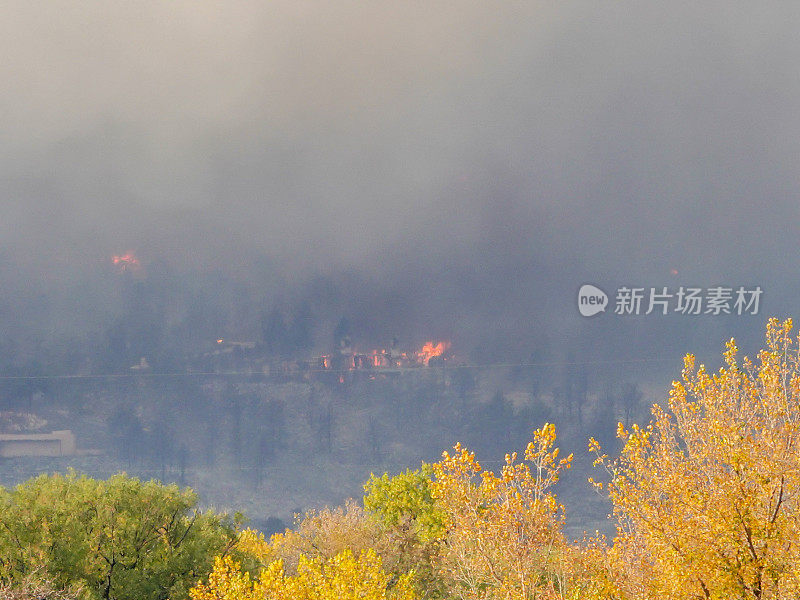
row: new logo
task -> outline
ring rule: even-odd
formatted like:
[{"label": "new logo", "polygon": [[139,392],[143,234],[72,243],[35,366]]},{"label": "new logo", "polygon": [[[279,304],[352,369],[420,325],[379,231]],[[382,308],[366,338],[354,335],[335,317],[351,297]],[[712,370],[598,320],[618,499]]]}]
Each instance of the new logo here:
[{"label": "new logo", "polygon": [[593,285],[589,284],[583,284],[579,290],[578,295],[578,308],[581,315],[585,317],[590,317],[596,315],[597,313],[605,311],[608,304],[608,296],[604,291]]}]

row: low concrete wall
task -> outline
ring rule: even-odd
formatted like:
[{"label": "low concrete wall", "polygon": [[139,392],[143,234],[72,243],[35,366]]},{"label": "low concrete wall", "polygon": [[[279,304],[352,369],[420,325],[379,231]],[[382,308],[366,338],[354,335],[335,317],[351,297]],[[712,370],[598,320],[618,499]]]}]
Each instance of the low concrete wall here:
[{"label": "low concrete wall", "polygon": [[76,454],[76,448],[75,437],[71,430],[60,430],[47,434],[0,434],[0,457],[16,457],[37,456],[46,457],[71,456]]}]

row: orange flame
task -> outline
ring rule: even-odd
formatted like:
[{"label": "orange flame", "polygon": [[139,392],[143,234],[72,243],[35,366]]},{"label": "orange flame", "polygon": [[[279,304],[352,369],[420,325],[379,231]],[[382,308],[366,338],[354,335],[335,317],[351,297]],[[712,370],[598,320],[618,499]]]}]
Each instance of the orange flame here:
[{"label": "orange flame", "polygon": [[137,271],[141,266],[141,264],[137,257],[131,252],[128,252],[122,255],[112,255],[112,263],[120,269],[120,271]]},{"label": "orange flame", "polygon": [[427,366],[431,358],[442,356],[450,347],[450,342],[437,342],[435,343],[431,341],[424,344],[421,350],[417,352],[417,357],[420,362]]}]

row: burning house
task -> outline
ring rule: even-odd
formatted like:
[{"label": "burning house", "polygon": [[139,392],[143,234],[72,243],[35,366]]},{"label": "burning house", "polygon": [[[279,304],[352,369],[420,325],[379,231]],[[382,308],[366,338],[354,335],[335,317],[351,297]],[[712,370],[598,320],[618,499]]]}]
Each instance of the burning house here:
[{"label": "burning house", "polygon": [[448,352],[451,346],[450,342],[426,342],[420,350],[411,353],[401,351],[394,340],[391,349],[372,350],[365,352],[355,351],[350,344],[341,345],[337,354],[322,355],[315,360],[318,370],[360,370],[371,369],[386,370],[433,366],[437,364],[442,365],[449,357]]}]

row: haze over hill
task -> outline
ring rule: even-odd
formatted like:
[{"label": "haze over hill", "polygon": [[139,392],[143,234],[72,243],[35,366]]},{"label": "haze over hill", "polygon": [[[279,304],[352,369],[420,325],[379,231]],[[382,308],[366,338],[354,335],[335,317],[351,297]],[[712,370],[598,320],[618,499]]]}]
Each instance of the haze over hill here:
[{"label": "haze over hill", "polygon": [[447,334],[471,350],[480,344],[511,354],[529,351],[532,339],[546,335],[550,344],[583,347],[588,355],[622,352],[638,356],[716,348],[727,335],[760,336],[764,318],[581,319],[574,308],[576,288],[587,280],[611,291],[618,286],[763,286],[762,315],[792,313],[798,285],[791,276],[797,249],[798,82],[793,70],[798,43],[786,7],[735,4],[604,6],[587,3],[514,3],[501,9],[478,3],[413,6],[343,2],[325,7],[293,2],[261,3],[243,1],[224,4],[142,2],[135,6],[11,3],[2,22],[4,141],[0,158],[3,197],[0,233],[3,328],[14,343],[101,335],[124,306],[108,263],[113,255],[133,250],[148,267],[148,282],[185,327],[203,327],[184,307],[201,298],[212,307],[222,335],[252,331],[263,308],[313,302],[316,318],[330,329],[344,313],[375,344],[399,334],[414,342]]},{"label": "haze over hill", "polygon": [[[766,317],[793,315],[797,305],[800,84],[796,72],[798,7],[745,3],[602,4],[587,2],[466,3],[254,2],[33,3],[11,0],[0,21],[2,143],[0,157],[0,410],[39,415],[127,464],[175,476],[182,468],[217,483],[224,468],[273,468],[276,481],[327,431],[329,449],[307,482],[338,464],[345,471],[328,496],[288,484],[277,495],[285,518],[295,495],[305,503],[355,491],[370,468],[400,468],[449,446],[460,436],[498,453],[524,436],[501,433],[551,417],[566,426],[577,450],[595,426],[607,434],[630,407],[660,398],[688,350],[715,364],[723,341],[735,335],[746,354],[759,348]],[[427,342],[450,342],[453,363],[473,370],[474,379],[452,372],[433,386],[420,372],[406,380],[358,381],[345,391],[307,375],[323,354],[341,352],[344,339],[351,354],[395,345],[411,353]],[[763,290],[757,314],[684,314],[674,309],[679,288]],[[615,315],[615,292],[624,286],[672,293],[668,314]],[[588,319],[578,314],[577,290],[589,282],[610,296],[606,311]],[[215,376],[239,368],[261,380],[156,379],[199,371],[208,363]],[[249,414],[280,428],[253,432],[253,448],[241,450],[237,427]],[[240,341],[236,362],[218,363],[217,340]],[[354,464],[381,438],[382,462]],[[429,439],[403,439],[411,415]],[[328,418],[333,404],[343,410],[335,438]],[[495,416],[492,440],[475,427]],[[153,439],[175,442],[159,455]],[[180,428],[193,418],[202,434]]]}]

